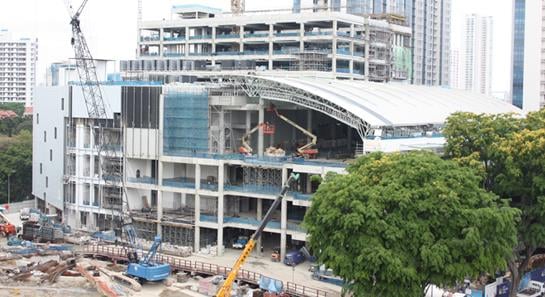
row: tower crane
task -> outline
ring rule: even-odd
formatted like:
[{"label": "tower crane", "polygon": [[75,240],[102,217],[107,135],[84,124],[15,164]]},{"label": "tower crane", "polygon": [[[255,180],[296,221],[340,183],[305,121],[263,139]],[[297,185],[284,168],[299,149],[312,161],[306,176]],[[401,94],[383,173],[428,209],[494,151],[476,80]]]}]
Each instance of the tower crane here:
[{"label": "tower crane", "polygon": [[75,53],[76,66],[82,87],[83,95],[89,117],[95,119],[107,119],[107,114],[106,107],[98,80],[96,66],[80,26],[80,17],[83,10],[88,2],[88,0],[84,0],[77,11],[71,16],[72,34],[71,43]]},{"label": "tower crane", "polygon": [[[80,17],[83,10],[88,2],[88,0],[84,0],[79,8],[75,13],[71,13],[71,18],[72,34],[71,43],[75,53],[76,66],[79,77],[85,103],[89,117],[95,120],[100,132],[99,157],[103,177],[106,172],[110,173],[108,166],[103,161],[103,157],[108,158],[115,158],[116,154],[109,149],[113,143],[109,137],[105,137],[103,128],[108,126],[108,116],[106,104],[100,86],[95,63],[80,26]],[[128,202],[123,199],[127,195],[123,195],[125,188],[123,184],[123,178],[120,178],[121,184],[120,199],[122,203],[122,230],[126,234],[130,247],[128,252],[128,256],[131,261],[127,274],[142,280],[153,281],[163,280],[167,278],[170,273],[170,265],[157,263],[153,262],[154,256],[161,243],[161,236],[156,236],[153,246],[145,257],[140,260],[138,258],[136,236],[136,232],[132,223]],[[139,15],[141,15],[141,0],[139,3]],[[123,211],[124,206],[123,204],[127,205],[126,211]],[[110,180],[105,178],[106,185]],[[121,174],[114,170],[113,174]]]}]

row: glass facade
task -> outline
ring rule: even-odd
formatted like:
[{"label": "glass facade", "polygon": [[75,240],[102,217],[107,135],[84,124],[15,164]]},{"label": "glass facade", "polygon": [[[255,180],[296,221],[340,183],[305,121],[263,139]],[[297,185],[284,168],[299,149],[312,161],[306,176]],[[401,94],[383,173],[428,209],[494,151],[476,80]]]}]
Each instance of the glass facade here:
[{"label": "glass facade", "polygon": [[512,76],[512,104],[520,108],[523,108],[523,94],[524,72],[524,47],[525,25],[525,0],[515,0],[514,25],[513,55]]}]

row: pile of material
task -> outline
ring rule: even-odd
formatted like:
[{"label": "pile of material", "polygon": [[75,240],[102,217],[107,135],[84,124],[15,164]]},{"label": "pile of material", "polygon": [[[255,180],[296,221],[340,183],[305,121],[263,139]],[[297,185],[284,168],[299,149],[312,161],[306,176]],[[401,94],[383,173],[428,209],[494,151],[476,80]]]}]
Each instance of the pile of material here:
[{"label": "pile of material", "polygon": [[279,148],[272,147],[268,147],[265,151],[265,155],[271,157],[284,157],[286,156],[286,152],[283,149]]}]

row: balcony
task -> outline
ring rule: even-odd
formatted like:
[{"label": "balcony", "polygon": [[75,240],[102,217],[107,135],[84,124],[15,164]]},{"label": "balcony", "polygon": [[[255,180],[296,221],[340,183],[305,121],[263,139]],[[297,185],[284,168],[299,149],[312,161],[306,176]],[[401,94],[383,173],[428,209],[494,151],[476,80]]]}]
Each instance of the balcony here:
[{"label": "balcony", "polygon": [[219,34],[215,36],[217,37],[215,38],[220,39],[225,39],[240,38],[240,34]]},{"label": "balcony", "polygon": [[104,181],[113,182],[121,182],[121,176],[111,175],[103,175],[102,178]]},{"label": "balcony", "polygon": [[131,183],[147,184],[151,184],[155,185],[157,184],[157,180],[156,178],[148,177],[129,177],[128,176],[127,181]]},{"label": "balcony", "polygon": [[226,56],[237,55],[242,54],[238,51],[220,51],[216,52],[216,55],[219,56]]},{"label": "balcony", "polygon": [[241,184],[243,185],[225,185],[224,188],[225,191],[235,191],[249,193],[256,193],[260,194],[277,195],[281,190],[281,186],[277,186],[257,185],[247,185]]},{"label": "balcony", "polygon": [[198,53],[192,52],[194,53],[189,53],[189,56],[209,56],[213,54],[210,52],[204,52]]},{"label": "balcony", "polygon": [[337,73],[342,73],[349,74],[351,73],[349,68],[339,68],[339,66],[336,70]]},{"label": "balcony", "polygon": [[141,36],[140,39],[141,42],[147,42],[158,41],[160,40],[160,36],[159,35],[155,35],[153,36]]},{"label": "balcony", "polygon": [[246,38],[255,38],[268,37],[269,35],[269,33],[245,33],[244,36]]},{"label": "balcony", "polygon": [[274,50],[273,53],[275,55],[282,55],[298,53],[300,52],[299,48],[285,48],[278,50]]},{"label": "balcony", "polygon": [[312,194],[305,194],[298,192],[295,192],[291,193],[294,199],[299,200],[306,201],[310,201],[312,197]]},{"label": "balcony", "polygon": [[337,54],[344,55],[352,55],[349,48],[338,48],[336,52]]},{"label": "balcony", "polygon": [[[252,217],[234,217],[226,216],[222,219],[224,224],[237,224],[248,225],[257,228],[260,224],[262,221]],[[287,222],[287,230],[302,232],[306,232],[304,228],[301,226],[301,222]],[[218,217],[211,215],[200,215],[200,221],[203,222],[218,223]],[[281,229],[281,221],[272,219],[266,226],[266,228],[274,229],[279,230]]]},{"label": "balcony", "polygon": [[163,40],[168,42],[169,41],[183,41],[185,40],[185,36],[180,36],[176,37],[164,37]]},{"label": "balcony", "polygon": [[269,53],[269,51],[267,50],[246,50],[242,52],[242,55],[268,55]]},{"label": "balcony", "polygon": [[146,57],[150,57],[159,56],[159,53],[154,52],[152,53],[141,53],[141,56]]},{"label": "balcony", "polygon": [[346,32],[342,31],[341,32],[337,32],[337,36],[342,37],[350,37],[350,32]]},{"label": "balcony", "polygon": [[168,52],[164,53],[164,56],[167,57],[181,57],[185,54],[182,53],[172,52]]},{"label": "balcony", "polygon": [[196,40],[211,39],[212,37],[212,35],[193,35],[195,36],[190,36],[189,39],[192,40]]},{"label": "balcony", "polygon": [[332,32],[330,31],[311,31],[303,33],[305,34],[303,35],[307,36],[328,36],[332,35]]},{"label": "balcony", "polygon": [[111,145],[106,145],[102,146],[101,150],[106,151],[121,152],[122,150],[122,145],[118,144],[109,144]]},{"label": "balcony", "polygon": [[273,36],[280,37],[296,37],[300,35],[299,32],[277,32],[273,34],[275,35]]},{"label": "balcony", "polygon": [[182,188],[195,189],[195,181],[196,180],[183,177],[178,177],[174,178],[167,178],[163,179],[163,186],[179,188]]}]

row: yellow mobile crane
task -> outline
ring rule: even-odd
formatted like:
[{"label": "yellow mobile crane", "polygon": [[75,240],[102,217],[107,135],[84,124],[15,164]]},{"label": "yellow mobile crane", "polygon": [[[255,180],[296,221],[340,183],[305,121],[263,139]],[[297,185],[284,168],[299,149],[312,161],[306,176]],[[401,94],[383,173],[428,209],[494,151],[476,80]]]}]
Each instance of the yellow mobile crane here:
[{"label": "yellow mobile crane", "polygon": [[280,193],[275,200],[264,217],[256,231],[252,235],[250,238],[241,254],[233,266],[224,283],[218,291],[215,297],[231,297],[231,291],[232,285],[237,277],[239,271],[252,251],[257,241],[260,237],[264,229],[269,221],[271,220],[272,214],[281,202],[292,183],[299,179],[299,174],[292,173],[286,182],[282,189]]}]

